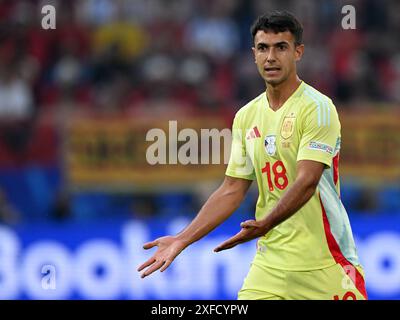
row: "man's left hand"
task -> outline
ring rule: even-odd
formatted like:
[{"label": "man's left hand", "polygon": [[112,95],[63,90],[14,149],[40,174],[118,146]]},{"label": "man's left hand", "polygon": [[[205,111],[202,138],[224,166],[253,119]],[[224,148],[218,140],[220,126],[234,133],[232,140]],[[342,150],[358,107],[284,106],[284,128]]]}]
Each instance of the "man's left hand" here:
[{"label": "man's left hand", "polygon": [[252,240],[261,236],[265,235],[268,231],[263,221],[249,220],[241,223],[240,225],[242,229],[235,235],[224,242],[214,249],[214,252],[218,252],[224,250],[232,248],[239,244]]}]

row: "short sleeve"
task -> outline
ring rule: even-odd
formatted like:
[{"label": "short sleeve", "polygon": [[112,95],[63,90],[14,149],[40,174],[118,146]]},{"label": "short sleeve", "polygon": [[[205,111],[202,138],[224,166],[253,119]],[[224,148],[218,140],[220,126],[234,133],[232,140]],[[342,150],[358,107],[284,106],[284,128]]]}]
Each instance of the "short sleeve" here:
[{"label": "short sleeve", "polygon": [[307,109],[307,111],[302,121],[302,132],[297,159],[297,161],[304,160],[313,160],[323,163],[329,167],[332,165],[332,159],[336,149],[336,145],[340,138],[340,124],[337,112],[335,106],[330,102],[324,102],[326,103],[316,104]]},{"label": "short sleeve", "polygon": [[225,175],[226,174],[228,176],[250,180],[256,180],[254,168],[251,158],[246,148],[245,139],[244,140],[246,129],[241,126],[238,114],[237,114],[233,122],[232,131],[232,140],[230,160],[229,161]]}]

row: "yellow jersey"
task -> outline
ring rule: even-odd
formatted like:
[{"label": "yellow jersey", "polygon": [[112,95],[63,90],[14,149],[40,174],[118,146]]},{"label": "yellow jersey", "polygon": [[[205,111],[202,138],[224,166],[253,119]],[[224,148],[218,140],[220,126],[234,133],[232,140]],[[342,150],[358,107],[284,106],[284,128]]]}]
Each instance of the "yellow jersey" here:
[{"label": "yellow jersey", "polygon": [[281,108],[276,111],[271,109],[265,92],[240,109],[236,114],[233,122],[231,155],[226,172],[227,176],[257,181],[259,193],[255,215],[257,220],[264,218],[277,203],[296,178],[296,165],[299,160],[311,160],[321,162],[326,166],[317,188],[310,200],[292,216],[271,230],[258,240],[257,247],[262,254],[257,256],[254,262],[277,269],[297,271],[321,269],[339,263],[343,265],[359,265],[356,249],[347,213],[340,199],[338,165],[341,139],[339,118],[335,106],[329,98],[302,81],[299,86]]}]

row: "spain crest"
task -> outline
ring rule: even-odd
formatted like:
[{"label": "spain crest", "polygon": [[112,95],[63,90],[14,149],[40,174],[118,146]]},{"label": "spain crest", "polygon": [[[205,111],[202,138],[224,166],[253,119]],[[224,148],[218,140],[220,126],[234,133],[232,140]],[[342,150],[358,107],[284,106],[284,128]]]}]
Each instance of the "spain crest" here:
[{"label": "spain crest", "polygon": [[283,139],[289,139],[292,135],[294,131],[296,117],[295,117],[294,113],[290,113],[292,114],[285,116],[284,120],[283,120],[280,134]]}]

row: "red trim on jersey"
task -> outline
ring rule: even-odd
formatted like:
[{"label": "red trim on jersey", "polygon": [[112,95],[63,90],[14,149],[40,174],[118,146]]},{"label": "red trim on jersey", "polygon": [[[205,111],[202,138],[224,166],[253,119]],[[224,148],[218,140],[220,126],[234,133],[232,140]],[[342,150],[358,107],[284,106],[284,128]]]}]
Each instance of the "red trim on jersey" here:
[{"label": "red trim on jersey", "polygon": [[[344,256],[341,251],[339,246],[331,231],[330,225],[326,213],[325,209],[322,202],[321,197],[319,197],[322,211],[324,227],[326,237],[328,244],[329,249],[336,263],[338,263],[346,270],[346,266],[352,265]],[[368,299],[363,276],[361,274],[358,269],[353,266],[355,273],[355,280],[350,277],[359,292],[367,299]]]},{"label": "red trim on jersey", "polygon": [[261,137],[260,133],[257,127],[257,126],[253,128],[256,135],[256,137]]},{"label": "red trim on jersey", "polygon": [[333,157],[333,174],[334,184],[337,185],[339,174],[339,151],[335,157]]}]

